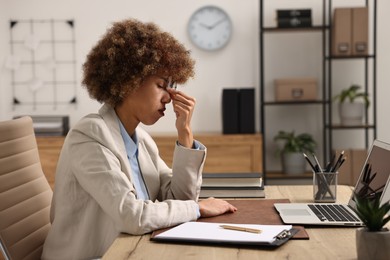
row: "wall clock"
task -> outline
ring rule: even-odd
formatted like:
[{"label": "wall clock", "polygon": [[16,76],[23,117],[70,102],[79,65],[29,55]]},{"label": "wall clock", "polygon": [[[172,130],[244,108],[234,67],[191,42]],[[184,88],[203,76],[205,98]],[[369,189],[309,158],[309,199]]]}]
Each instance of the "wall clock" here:
[{"label": "wall clock", "polygon": [[194,12],[190,18],[187,27],[189,36],[192,43],[198,47],[203,50],[212,51],[218,50],[226,46],[230,39],[232,35],[232,23],[230,18],[228,14],[222,9],[218,7],[214,6],[204,6]]}]

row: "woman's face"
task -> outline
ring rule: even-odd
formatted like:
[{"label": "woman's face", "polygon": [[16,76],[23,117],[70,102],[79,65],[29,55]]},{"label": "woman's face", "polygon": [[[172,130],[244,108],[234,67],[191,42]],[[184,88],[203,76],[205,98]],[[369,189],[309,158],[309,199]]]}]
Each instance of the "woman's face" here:
[{"label": "woman's face", "polygon": [[[166,109],[166,104],[171,103],[171,97],[167,90],[167,78],[159,76],[150,76],[145,79],[140,87],[124,99],[123,103],[116,108],[116,110],[120,117],[122,122],[126,124],[130,120],[132,125],[140,123],[141,122],[146,125],[151,125],[157,122],[163,116]],[[127,118],[121,118],[121,115]]]}]

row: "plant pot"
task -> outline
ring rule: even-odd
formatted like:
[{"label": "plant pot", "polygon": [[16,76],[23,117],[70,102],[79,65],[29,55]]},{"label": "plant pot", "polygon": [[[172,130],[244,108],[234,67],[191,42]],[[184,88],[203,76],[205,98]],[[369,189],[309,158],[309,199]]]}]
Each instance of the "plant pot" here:
[{"label": "plant pot", "polygon": [[356,229],[356,238],[357,258],[358,260],[369,259],[382,260],[380,259],[386,260],[390,259],[390,231],[387,229],[383,229],[383,231],[373,232],[368,231],[368,229],[364,227]]},{"label": "plant pot", "polygon": [[339,114],[341,122],[341,125],[346,126],[348,126],[361,125],[363,121],[363,118],[365,110],[365,104],[360,102],[355,103],[345,102],[339,104]]},{"label": "plant pot", "polygon": [[305,172],[306,166],[306,162],[302,153],[282,153],[282,168],[284,173],[289,174],[302,174]]}]

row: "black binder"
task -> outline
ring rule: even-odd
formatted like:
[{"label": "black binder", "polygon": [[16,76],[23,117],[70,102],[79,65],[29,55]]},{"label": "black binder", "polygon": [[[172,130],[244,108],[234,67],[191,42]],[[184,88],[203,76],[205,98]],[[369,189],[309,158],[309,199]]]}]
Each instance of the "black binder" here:
[{"label": "black binder", "polygon": [[222,113],[223,133],[226,134],[251,133],[255,133],[255,107],[254,88],[244,88],[240,89],[234,88],[236,89],[223,89],[222,102]]},{"label": "black binder", "polygon": [[222,102],[222,113],[223,133],[226,134],[235,134],[239,133],[239,101],[238,94],[239,94],[237,89],[223,89]]},{"label": "black binder", "polygon": [[250,134],[251,133],[255,133],[255,105],[254,88],[247,88],[243,89],[240,89],[239,92],[240,103],[239,110],[239,132],[242,133]]}]

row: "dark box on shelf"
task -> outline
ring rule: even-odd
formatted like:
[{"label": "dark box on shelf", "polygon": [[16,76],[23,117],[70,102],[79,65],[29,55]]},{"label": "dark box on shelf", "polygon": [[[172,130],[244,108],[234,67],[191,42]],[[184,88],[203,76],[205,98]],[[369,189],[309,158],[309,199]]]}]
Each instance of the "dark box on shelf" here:
[{"label": "dark box on shelf", "polygon": [[307,18],[303,17],[302,18],[296,17],[298,18],[281,18],[277,19],[277,27],[280,28],[301,28],[310,27],[312,26],[312,22],[311,18]]},{"label": "dark box on shelf", "polygon": [[279,9],[277,10],[276,11],[277,23],[277,27],[282,28],[308,27],[311,27],[312,25],[311,9]]},{"label": "dark box on shelf", "polygon": [[317,88],[317,80],[314,78],[284,78],[282,79],[275,79],[274,83],[275,91],[275,101],[313,101],[318,99]]},{"label": "dark box on shelf", "polygon": [[283,18],[303,17],[311,17],[311,9],[277,9],[276,11],[277,17],[278,19]]}]

